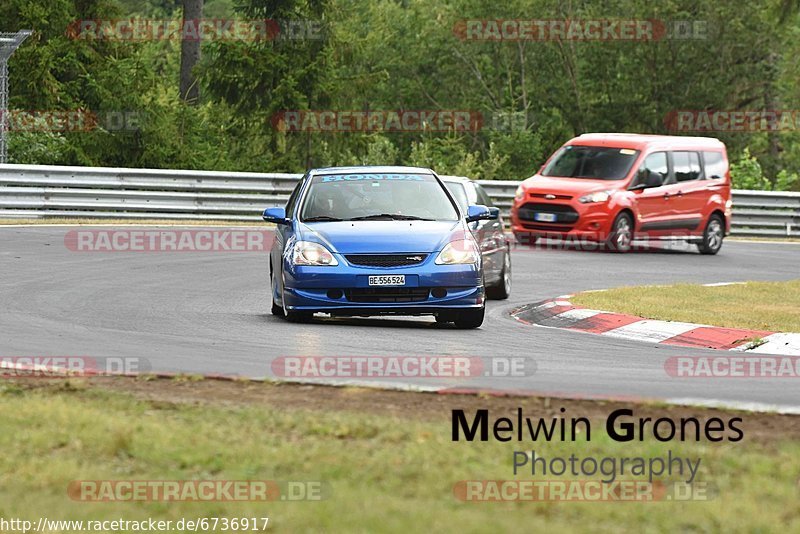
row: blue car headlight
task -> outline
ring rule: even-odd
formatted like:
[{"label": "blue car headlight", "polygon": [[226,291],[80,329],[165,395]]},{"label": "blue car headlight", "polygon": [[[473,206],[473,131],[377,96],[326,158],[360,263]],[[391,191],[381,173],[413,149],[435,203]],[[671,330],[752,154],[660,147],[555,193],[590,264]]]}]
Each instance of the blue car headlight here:
[{"label": "blue car headlight", "polygon": [[462,239],[448,243],[442,250],[436,258],[435,263],[441,265],[469,264],[478,262],[479,256],[478,248],[476,242],[472,239]]},{"label": "blue car headlight", "polygon": [[331,252],[326,248],[320,244],[307,241],[297,241],[294,245],[292,252],[291,259],[292,263],[296,265],[309,266],[337,266],[338,262]]}]

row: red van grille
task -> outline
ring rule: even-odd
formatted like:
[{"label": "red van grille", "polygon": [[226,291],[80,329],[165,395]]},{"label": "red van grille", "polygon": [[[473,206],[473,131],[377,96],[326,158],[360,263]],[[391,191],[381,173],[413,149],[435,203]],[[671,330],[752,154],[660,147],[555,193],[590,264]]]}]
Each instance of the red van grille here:
[{"label": "red van grille", "polygon": [[[560,225],[573,225],[577,222],[579,215],[577,211],[569,205],[561,204],[526,203],[518,208],[517,215],[520,221],[532,223],[546,227],[550,227]],[[555,220],[549,221],[541,219],[541,215],[537,220],[537,214],[546,214],[554,216]]]},{"label": "red van grille", "polygon": [[522,225],[525,229],[546,232],[568,232],[572,230],[573,226],[560,225],[554,224],[543,224],[535,223],[537,224],[523,222]]},{"label": "red van grille", "polygon": [[565,195],[546,193],[530,193],[530,198],[538,198],[552,200],[569,200],[573,198],[573,197],[569,195]]}]

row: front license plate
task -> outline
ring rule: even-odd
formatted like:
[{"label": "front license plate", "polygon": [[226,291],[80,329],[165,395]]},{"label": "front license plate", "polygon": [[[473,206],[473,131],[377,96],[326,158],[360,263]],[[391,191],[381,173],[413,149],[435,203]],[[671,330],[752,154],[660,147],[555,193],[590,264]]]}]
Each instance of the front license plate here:
[{"label": "front license plate", "polygon": [[556,222],[557,218],[557,215],[552,213],[534,213],[534,221],[545,222]]},{"label": "front license plate", "polygon": [[405,275],[377,275],[375,276],[369,276],[368,283],[369,286],[401,286],[405,285]]}]

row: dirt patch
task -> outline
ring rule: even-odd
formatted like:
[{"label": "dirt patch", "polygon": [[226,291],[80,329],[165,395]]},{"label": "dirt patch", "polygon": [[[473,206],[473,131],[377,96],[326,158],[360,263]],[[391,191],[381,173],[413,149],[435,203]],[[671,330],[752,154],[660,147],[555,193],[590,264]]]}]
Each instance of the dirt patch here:
[{"label": "dirt patch", "polygon": [[800,416],[741,412],[709,408],[660,405],[617,401],[579,400],[544,397],[425,393],[354,387],[340,387],[284,383],[267,383],[239,380],[138,378],[120,377],[96,377],[89,379],[52,380],[30,379],[13,379],[14,384],[27,389],[52,388],[100,389],[125,393],[160,406],[171,404],[258,405],[287,410],[342,411],[388,416],[403,420],[418,420],[450,423],[451,409],[462,409],[469,412],[479,409],[489,409],[492,416],[504,414],[515,415],[517,408],[522,408],[524,414],[539,417],[560,416],[562,406],[568,416],[582,416],[602,423],[614,409],[632,408],[635,417],[667,418],[695,417],[702,420],[714,417],[726,418],[739,415],[746,442],[766,443],[800,438]]}]

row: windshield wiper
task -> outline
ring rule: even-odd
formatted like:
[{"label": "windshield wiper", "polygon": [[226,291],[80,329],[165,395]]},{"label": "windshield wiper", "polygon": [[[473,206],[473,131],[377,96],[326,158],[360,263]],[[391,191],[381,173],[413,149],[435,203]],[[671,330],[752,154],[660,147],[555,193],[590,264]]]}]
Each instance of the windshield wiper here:
[{"label": "windshield wiper", "polygon": [[318,216],[310,217],[303,219],[303,222],[336,222],[343,221],[343,219],[335,217],[322,215]]},{"label": "windshield wiper", "polygon": [[385,213],[377,214],[364,216],[354,217],[348,220],[354,221],[359,220],[377,220],[381,219],[400,220],[407,220],[430,221],[435,220],[415,216],[411,215],[395,214]]}]

